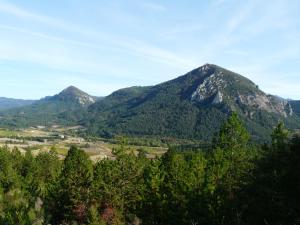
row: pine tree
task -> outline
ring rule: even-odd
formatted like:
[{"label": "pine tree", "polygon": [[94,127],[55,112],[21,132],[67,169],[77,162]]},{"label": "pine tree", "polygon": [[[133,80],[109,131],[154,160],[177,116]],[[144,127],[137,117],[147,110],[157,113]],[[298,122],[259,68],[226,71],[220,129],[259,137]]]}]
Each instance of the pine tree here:
[{"label": "pine tree", "polygon": [[216,219],[215,223],[222,223],[226,220],[234,218],[237,222],[239,219],[239,214],[237,206],[239,190],[248,182],[247,178],[253,169],[252,157],[252,153],[249,148],[249,143],[250,136],[249,134],[236,113],[234,112],[228,119],[221,128],[218,137],[216,138],[215,149],[210,160],[209,173],[208,177],[210,181],[209,182],[214,191],[212,195],[212,206],[215,207],[212,211],[214,219]]},{"label": "pine tree", "polygon": [[250,136],[248,132],[239,118],[237,114],[238,113],[233,112],[231,116],[229,118],[223,125],[220,130],[219,134],[217,138],[217,142],[215,143],[216,147],[218,147],[222,149],[232,150],[234,149],[245,148],[249,142]]},{"label": "pine tree", "polygon": [[287,147],[289,133],[288,130],[285,129],[284,124],[283,122],[279,122],[273,131],[271,135],[272,141],[272,146],[273,150],[282,150]]},{"label": "pine tree", "polygon": [[71,221],[76,220],[79,224],[83,224],[86,221],[87,217],[90,200],[91,190],[91,186],[93,178],[93,168],[92,163],[86,154],[81,150],[73,146],[72,146],[69,151],[67,156],[63,163],[63,167],[58,184],[52,191],[52,195],[54,195],[54,204],[52,208],[54,212],[53,213],[53,220],[59,219],[57,220]]}]

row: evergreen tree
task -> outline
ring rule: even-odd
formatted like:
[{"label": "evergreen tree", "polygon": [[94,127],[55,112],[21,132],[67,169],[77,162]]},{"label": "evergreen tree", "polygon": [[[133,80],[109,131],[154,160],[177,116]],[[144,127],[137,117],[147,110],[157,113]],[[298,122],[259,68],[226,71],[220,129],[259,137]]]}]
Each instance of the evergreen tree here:
[{"label": "evergreen tree", "polygon": [[212,185],[214,192],[213,190],[211,198],[213,206],[211,211],[216,224],[221,224],[234,219],[237,223],[240,219],[240,210],[238,207],[238,201],[239,199],[238,194],[241,188],[249,182],[248,178],[254,166],[252,162],[253,158],[253,152],[250,151],[249,147],[249,143],[250,136],[243,124],[236,113],[232,113],[232,114],[221,128],[215,144],[215,148],[209,161],[209,170],[208,177],[210,180],[212,175],[214,178],[209,182],[214,181]]},{"label": "evergreen tree", "polygon": [[221,148],[221,149],[232,150],[241,148],[245,148],[248,144],[250,137],[249,133],[248,132],[242,122],[239,118],[237,114],[238,113],[233,112],[231,116],[229,118],[221,127],[220,131],[216,140],[215,146]]},{"label": "evergreen tree", "polygon": [[275,150],[280,150],[286,148],[288,144],[288,138],[289,134],[288,130],[285,129],[284,124],[283,122],[279,122],[273,131],[271,135],[272,141],[272,149]]},{"label": "evergreen tree", "polygon": [[91,190],[91,186],[93,178],[93,168],[92,163],[86,154],[81,150],[73,146],[70,149],[66,158],[64,161],[62,171],[58,182],[56,188],[52,189],[52,195],[55,199],[51,199],[52,203],[52,208],[50,205],[50,210],[53,214],[52,221],[55,225],[56,224],[63,221],[71,222],[72,221],[76,221],[80,224],[86,222],[90,200]]}]

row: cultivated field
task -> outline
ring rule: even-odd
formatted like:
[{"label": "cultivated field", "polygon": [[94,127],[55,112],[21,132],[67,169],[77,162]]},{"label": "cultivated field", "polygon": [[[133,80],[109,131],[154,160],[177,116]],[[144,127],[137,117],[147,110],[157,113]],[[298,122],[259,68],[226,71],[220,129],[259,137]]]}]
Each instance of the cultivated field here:
[{"label": "cultivated field", "polygon": [[[50,128],[40,127],[33,127],[26,129],[12,130],[4,129],[0,129],[0,146],[7,146],[10,150],[17,149],[23,154],[27,151],[31,151],[34,156],[42,152],[55,151],[62,160],[67,154],[70,146],[75,145],[85,151],[94,162],[106,158],[113,158],[113,149],[120,148],[120,144],[116,143],[116,141],[106,141],[108,140],[94,138],[90,140],[85,139],[76,135],[77,131],[82,127],[63,127],[55,126]],[[127,151],[132,151],[136,154],[142,150],[149,158],[153,158],[164,153],[167,149],[163,147],[154,147],[135,145],[126,145]]]}]

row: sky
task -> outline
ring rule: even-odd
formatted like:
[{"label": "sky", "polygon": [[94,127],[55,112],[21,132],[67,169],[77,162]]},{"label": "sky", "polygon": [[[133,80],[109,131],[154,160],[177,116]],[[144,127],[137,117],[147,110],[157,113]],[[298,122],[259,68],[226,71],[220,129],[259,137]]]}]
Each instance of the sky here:
[{"label": "sky", "polygon": [[292,99],[300,99],[300,0],[239,0],[180,0],[87,0],[28,0],[24,1],[10,0],[0,0],[0,96],[27,99],[38,99],[42,97],[56,94],[68,86],[73,85],[93,95],[105,96],[118,89],[131,86],[144,86],[157,84],[180,76],[206,63],[216,64],[244,75],[256,83],[264,92]]}]

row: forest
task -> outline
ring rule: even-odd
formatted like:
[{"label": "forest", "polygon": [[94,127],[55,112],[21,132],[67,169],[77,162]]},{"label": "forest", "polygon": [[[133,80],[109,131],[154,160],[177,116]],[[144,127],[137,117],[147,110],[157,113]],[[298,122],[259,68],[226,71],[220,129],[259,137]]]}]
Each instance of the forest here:
[{"label": "forest", "polygon": [[71,147],[65,159],[61,161],[54,150],[48,153],[41,153],[34,157],[29,150],[23,155],[16,149],[9,151],[6,147],[0,148],[0,224],[9,225],[41,225],[45,224],[80,225],[202,225],[290,225],[300,223],[300,136],[296,133],[289,132],[280,121],[271,134],[271,142],[260,145],[251,142],[249,133],[237,115],[233,113],[215,136],[210,149],[180,149],[169,146],[169,150],[161,157],[149,159],[143,150],[136,154],[128,150],[125,140],[119,147],[114,149],[114,159],[106,159],[93,163],[85,152],[75,146]]}]

